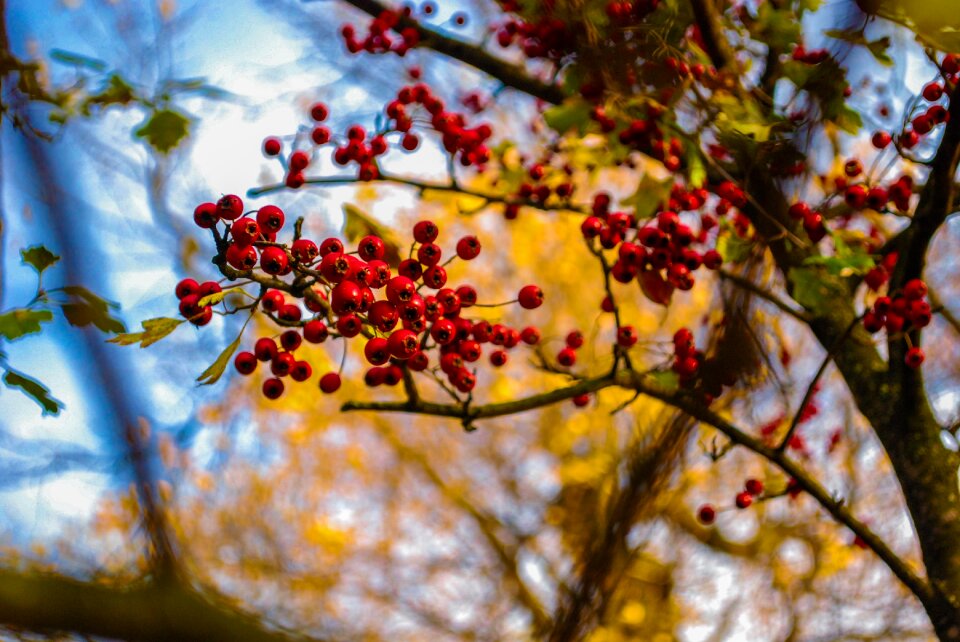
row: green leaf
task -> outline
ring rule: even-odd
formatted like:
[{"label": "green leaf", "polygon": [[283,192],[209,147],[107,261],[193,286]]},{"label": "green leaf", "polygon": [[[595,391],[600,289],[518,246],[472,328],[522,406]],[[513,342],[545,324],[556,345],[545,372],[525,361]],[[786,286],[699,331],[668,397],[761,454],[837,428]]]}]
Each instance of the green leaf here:
[{"label": "green leaf", "polygon": [[184,322],[184,319],[166,318],[163,317],[146,320],[142,322],[143,331],[135,333],[122,333],[106,341],[120,345],[129,345],[140,343],[140,347],[145,348],[161,340],[173,332],[178,326]]},{"label": "green leaf", "polygon": [[580,135],[584,133],[589,120],[591,109],[590,103],[578,98],[566,101],[545,111],[543,117],[548,126],[558,133],[563,134],[575,127]]},{"label": "green leaf", "polygon": [[11,310],[0,315],[0,334],[9,341],[15,340],[25,335],[42,331],[40,324],[52,321],[53,315],[51,311],[44,309],[32,309],[24,308]]},{"label": "green leaf", "polygon": [[844,41],[868,49],[877,61],[884,66],[893,66],[894,62],[892,58],[887,54],[887,49],[890,47],[891,41],[889,36],[884,36],[875,40],[867,40],[864,28],[843,30],[831,29],[824,32],[828,37]]},{"label": "green leaf", "polygon": [[835,250],[835,256],[811,256],[804,261],[804,265],[822,265],[832,276],[848,277],[858,274],[864,274],[875,266],[875,262],[872,256],[866,252],[862,246],[849,246],[838,233],[831,234]]},{"label": "green leaf", "polygon": [[787,279],[793,284],[792,297],[805,308],[819,314],[828,311],[837,299],[842,297],[846,294],[846,290],[842,283],[838,281],[836,277],[817,267],[807,267],[803,268],[790,268]]},{"label": "green leaf", "polygon": [[168,109],[156,111],[135,131],[135,135],[146,140],[146,142],[158,151],[165,154],[177,146],[188,134],[189,120],[178,112]]},{"label": "green leaf", "polygon": [[697,188],[702,187],[707,177],[707,172],[699,149],[691,145],[686,155],[687,163],[687,176],[690,186]]},{"label": "green leaf", "polygon": [[398,265],[401,260],[400,249],[391,230],[381,224],[356,206],[346,203],[342,206],[345,219],[344,228],[344,234],[348,241],[354,242],[368,235],[374,235],[379,237],[384,241],[385,247],[384,261],[393,266]]},{"label": "green leaf", "polygon": [[740,263],[746,260],[750,253],[753,243],[741,237],[731,229],[717,237],[717,250],[723,258],[723,263]]},{"label": "green leaf", "polygon": [[665,370],[663,371],[656,371],[649,374],[656,384],[666,392],[671,393],[676,392],[679,388],[679,377],[677,373],[672,370]]},{"label": "green leaf", "polygon": [[118,309],[118,304],[106,301],[83,287],[79,286],[65,286],[59,290],[70,296],[70,301],[61,304],[62,310],[68,322],[73,326],[82,327],[93,325],[102,331],[114,334],[124,332],[126,329],[123,322],[111,315],[111,309]]},{"label": "green leaf", "polygon": [[40,275],[46,269],[57,263],[61,257],[53,253],[42,245],[36,245],[29,248],[20,250],[21,258],[23,263],[32,266]]},{"label": "green leaf", "polygon": [[241,341],[243,332],[241,332],[235,340],[223,350],[216,360],[198,377],[197,381],[202,385],[209,385],[215,383],[223,374],[231,358],[238,348]]},{"label": "green leaf", "polygon": [[631,196],[621,201],[621,206],[634,208],[636,217],[639,220],[651,217],[662,203],[668,198],[673,181],[669,179],[660,181],[645,173],[639,182],[636,192]]},{"label": "green leaf", "polygon": [[6,367],[6,372],[3,378],[5,385],[12,389],[18,389],[41,406],[44,415],[58,415],[62,407],[62,402],[50,396],[50,390],[42,383],[24,374]]},{"label": "green leaf", "polygon": [[93,94],[86,99],[81,106],[81,111],[86,115],[90,115],[90,107],[107,107],[111,105],[127,105],[136,100],[137,97],[132,86],[126,82],[123,78],[116,74],[112,74],[103,89],[98,94]]},{"label": "green leaf", "polygon": [[50,57],[54,60],[66,64],[79,67],[84,67],[99,72],[107,70],[107,65],[104,61],[72,52],[58,49],[55,49],[50,52]]}]

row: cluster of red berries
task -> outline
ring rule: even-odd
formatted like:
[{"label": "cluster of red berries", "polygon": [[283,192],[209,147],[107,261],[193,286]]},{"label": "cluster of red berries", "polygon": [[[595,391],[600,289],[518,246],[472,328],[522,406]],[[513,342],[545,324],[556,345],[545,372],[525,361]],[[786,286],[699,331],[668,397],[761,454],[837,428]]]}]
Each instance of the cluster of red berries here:
[{"label": "cluster of red berries", "polygon": [[420,83],[400,88],[395,100],[391,101],[386,108],[386,114],[391,119],[396,130],[405,133],[402,144],[405,149],[410,150],[417,148],[417,138],[410,132],[415,114],[410,106],[420,105],[428,112],[433,128],[441,134],[443,145],[447,152],[458,157],[463,166],[477,165],[481,167],[490,160],[490,153],[485,143],[493,135],[490,126],[484,123],[474,127],[469,127],[464,114],[447,110],[443,101],[433,93],[427,85]]},{"label": "cluster of red berries", "polygon": [[879,291],[889,280],[891,274],[895,268],[899,255],[897,251],[892,251],[883,256],[879,264],[869,270],[865,276],[864,280],[869,289],[875,292]]},{"label": "cluster of red berries", "polygon": [[[925,327],[931,322],[932,316],[931,305],[926,301],[927,285],[920,279],[912,279],[905,284],[901,292],[894,296],[881,296],[876,299],[871,309],[864,314],[863,321],[864,328],[869,332],[874,333],[884,329],[891,335]],[[905,355],[905,364],[911,368],[918,368],[926,358],[923,351],[919,346],[910,346]]]},{"label": "cluster of red berries", "polygon": [[694,378],[699,370],[703,355],[696,350],[694,334],[687,328],[681,328],[673,335],[674,356],[671,368],[677,373],[682,384],[686,384]]},{"label": "cluster of red berries", "polygon": [[[496,36],[498,44],[507,49],[515,44],[519,46],[526,57],[531,59],[542,58],[558,61],[568,53],[573,35],[564,21],[553,14],[551,3],[543,3],[543,13],[534,21],[528,21],[518,17],[506,20],[497,30]],[[516,0],[501,0],[500,4],[505,12],[517,12],[521,10],[520,3]]]},{"label": "cluster of red berries", "polygon": [[[910,199],[913,193],[913,179],[906,175],[902,175],[885,187],[880,185],[869,186],[862,182],[850,184],[850,179],[859,179],[864,171],[861,162],[855,158],[846,162],[844,168],[845,175],[836,178],[834,182],[838,194],[842,193],[845,202],[852,212],[867,208],[883,212],[890,202],[900,211],[907,211],[910,207]],[[813,209],[806,202],[800,201],[791,205],[788,211],[790,217],[801,222],[806,233],[813,242],[819,242],[828,232],[824,219],[820,211]],[[842,220],[847,221],[850,216],[843,216]]]},{"label": "cluster of red berries", "polygon": [[401,56],[405,55],[408,50],[417,46],[420,40],[420,35],[417,29],[411,26],[402,28],[398,34],[393,31],[402,18],[409,18],[412,13],[411,7],[404,7],[401,11],[385,10],[369,24],[367,33],[362,40],[358,40],[356,30],[352,24],[345,24],[341,29],[341,34],[344,40],[348,51],[354,54],[364,51],[371,53],[379,53],[392,52]]},{"label": "cluster of red berries", "polygon": [[802,44],[797,44],[794,48],[791,54],[791,58],[795,61],[807,64],[815,65],[823,62],[830,58],[830,54],[828,50],[822,49],[807,50]]},{"label": "cluster of red berries", "polygon": [[[360,240],[355,251],[348,252],[338,238],[328,238],[320,244],[300,237],[288,245],[276,242],[276,234],[284,225],[284,213],[274,205],[262,206],[254,218],[244,216],[240,198],[229,194],[216,205],[205,204],[198,207],[198,223],[215,230],[222,261],[249,277],[257,264],[264,273],[277,277],[296,274],[289,291],[317,316],[303,321],[301,306],[287,301],[282,290],[271,289],[259,296],[259,305],[278,325],[290,328],[280,335],[279,344],[271,337],[260,337],[251,351],[240,352],[235,359],[236,370],[245,375],[255,372],[258,362],[269,362],[272,377],[263,383],[263,395],[274,400],[283,393],[283,377],[303,382],[312,376],[310,364],[293,356],[303,340],[320,344],[330,336],[350,338],[363,334],[369,338],[363,352],[371,367],[364,376],[368,385],[396,384],[403,379],[403,368],[420,372],[430,367],[429,348],[439,349],[438,368],[455,388],[467,394],[476,384],[476,373],[467,367],[483,355],[483,343],[495,346],[488,357],[493,366],[503,366],[507,361],[507,351],[522,342],[533,346],[541,337],[535,326],[519,331],[501,324],[466,317],[465,312],[477,303],[477,292],[470,284],[449,289],[440,246],[435,243],[440,230],[430,220],[414,225],[411,255],[394,269],[384,260],[388,248],[382,239],[372,234]],[[188,278],[176,288],[184,314],[206,323],[195,308],[202,295],[220,290],[215,282],[200,286]],[[544,295],[538,286],[530,285],[520,289],[516,302],[526,310],[540,307]],[[469,261],[477,257],[482,249],[476,237],[466,236],[456,242],[456,258]],[[339,373],[327,373],[319,385],[324,392],[332,392],[340,386]],[[228,221],[221,237],[216,226],[220,220]],[[433,294],[420,294],[423,287],[437,291]],[[207,322],[212,311],[205,307]]]},{"label": "cluster of red berries", "polygon": [[629,24],[642,20],[659,6],[660,0],[612,0],[606,4],[605,12],[612,22],[622,25]]},{"label": "cluster of red berries", "polygon": [[201,306],[200,302],[205,298],[222,291],[221,287],[217,282],[209,281],[201,283],[189,278],[180,281],[176,287],[175,293],[179,301],[179,311],[182,316],[196,326],[204,326],[210,322],[213,315],[212,306],[207,304]]},{"label": "cluster of red berries", "polygon": [[[337,144],[332,157],[336,165],[345,166],[355,162],[358,166],[358,178],[362,181],[375,180],[380,176],[377,159],[388,151],[391,145],[386,136],[394,132],[401,134],[398,143],[404,151],[414,151],[419,147],[420,137],[412,131],[415,113],[410,105],[420,105],[425,109],[435,130],[441,134],[443,145],[449,153],[458,158],[463,166],[477,165],[482,170],[491,157],[485,142],[493,135],[490,126],[486,124],[469,127],[463,114],[446,110],[443,101],[432,93],[429,87],[422,83],[401,88],[396,99],[386,105],[386,113],[392,123],[392,128],[370,134],[361,125],[355,124],[348,128],[344,139],[335,139],[329,128],[320,124],[329,117],[327,105],[317,102],[310,108],[310,116],[315,121],[310,137],[315,146],[321,146],[331,143]],[[294,189],[301,187],[305,181],[304,172],[311,162],[311,154],[302,149],[292,151],[287,160],[286,166],[285,185]],[[263,141],[263,151],[268,156],[280,156],[282,144],[279,138],[272,136]]]},{"label": "cluster of red berries", "polygon": [[[618,135],[619,141],[626,146],[661,161],[666,169],[672,172],[678,171],[681,166],[681,158],[683,154],[683,145],[679,138],[673,137],[666,139],[658,123],[665,110],[661,105],[649,105],[644,118],[633,118]],[[602,107],[596,106],[591,113],[591,117],[600,123],[601,129],[606,130],[610,127],[611,119],[605,115]]]},{"label": "cluster of red berries", "polygon": [[[735,506],[740,509],[745,509],[751,506],[754,502],[754,498],[762,496],[764,492],[764,487],[763,482],[757,479],[752,478],[747,480],[744,485],[744,489],[735,495]],[[698,510],[697,515],[700,522],[705,525],[713,524],[716,518],[717,511],[712,504],[704,504]]]},{"label": "cluster of red berries", "polygon": [[[945,96],[945,86],[939,82],[931,82],[924,86],[921,92],[923,99],[932,104],[926,109],[912,117],[909,123],[897,137],[897,144],[904,149],[910,149],[916,146],[920,141],[922,136],[929,134],[936,126],[949,122],[950,115],[946,107],[938,102]],[[947,72],[948,66],[951,70],[959,64],[957,56],[951,54],[946,57],[943,64],[943,71],[949,82],[955,86],[958,79],[955,72]],[[878,150],[883,150],[894,140],[890,133],[881,130],[874,133],[872,143]]]},{"label": "cluster of red berries", "polygon": [[[715,249],[708,250],[702,254],[690,247],[699,237],[689,226],[683,223],[677,213],[667,210],[659,212],[656,217],[656,223],[638,227],[635,217],[623,212],[609,212],[609,198],[602,194],[594,202],[593,215],[586,218],[581,225],[581,231],[588,244],[596,238],[604,249],[618,249],[618,258],[611,269],[611,276],[619,282],[628,283],[639,277],[643,285],[649,289],[655,283],[660,290],[667,289],[664,296],[653,295],[653,300],[668,299],[671,289],[690,290],[694,284],[693,272],[704,265],[709,269],[719,269],[723,259]],[[665,280],[661,272],[666,272]]]}]

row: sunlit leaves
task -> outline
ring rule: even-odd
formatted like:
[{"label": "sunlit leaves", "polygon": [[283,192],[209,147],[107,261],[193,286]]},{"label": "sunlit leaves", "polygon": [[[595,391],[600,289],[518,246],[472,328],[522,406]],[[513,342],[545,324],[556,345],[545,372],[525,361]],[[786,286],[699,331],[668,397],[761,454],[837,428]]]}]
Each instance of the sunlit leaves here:
[{"label": "sunlit leaves", "polygon": [[845,287],[834,277],[830,277],[826,269],[812,267],[804,268],[791,268],[788,274],[788,279],[793,286],[792,293],[793,298],[804,307],[818,314],[828,311],[838,297],[842,297],[845,293]]},{"label": "sunlit leaves", "polygon": [[159,341],[169,335],[180,325],[184,322],[184,319],[180,319],[160,317],[142,321],[143,331],[134,333],[122,333],[108,340],[108,342],[120,345],[130,345],[139,343],[141,347],[147,347]]}]

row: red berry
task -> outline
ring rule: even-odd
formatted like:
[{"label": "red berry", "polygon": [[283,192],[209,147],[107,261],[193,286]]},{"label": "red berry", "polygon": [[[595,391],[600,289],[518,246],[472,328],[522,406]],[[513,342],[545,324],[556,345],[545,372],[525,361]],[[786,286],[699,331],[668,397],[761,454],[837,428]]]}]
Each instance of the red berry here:
[{"label": "red berry", "polygon": [[903,292],[905,298],[909,300],[919,300],[924,298],[927,293],[927,287],[923,280],[919,279],[912,279],[904,285]]},{"label": "red berry", "polygon": [[715,521],[716,515],[715,509],[710,504],[705,504],[698,509],[698,518],[701,523],[705,525],[710,525]]},{"label": "red berry", "polygon": [[311,343],[322,343],[328,336],[329,332],[324,322],[319,320],[313,320],[306,323],[303,328],[303,336],[305,340]]},{"label": "red berry", "polygon": [[347,314],[339,318],[336,323],[337,330],[343,337],[350,338],[357,336],[362,331],[362,323],[358,317],[354,314]]},{"label": "red berry", "polygon": [[307,361],[296,361],[291,369],[290,376],[294,381],[301,382],[308,380],[312,375],[312,367]]},{"label": "red berry", "polygon": [[523,329],[520,334],[521,340],[528,345],[535,345],[540,341],[541,335],[539,330],[535,327],[530,326]]},{"label": "red berry", "polygon": [[324,126],[316,126],[311,133],[311,138],[316,145],[323,145],[330,141],[330,130]]},{"label": "red berry", "polygon": [[508,356],[506,352],[502,350],[496,350],[490,354],[490,360],[491,364],[498,367],[503,365],[507,362]]},{"label": "red berry", "polygon": [[283,212],[279,207],[272,205],[268,205],[259,209],[257,213],[257,223],[264,232],[271,232],[275,233],[280,231],[284,224],[285,217]]},{"label": "red berry", "polygon": [[364,355],[369,363],[376,366],[385,364],[389,359],[391,354],[387,339],[379,337],[374,337],[368,341],[364,349]]},{"label": "red berry", "polygon": [[244,351],[239,353],[238,353],[234,360],[235,369],[242,375],[248,375],[254,372],[257,366],[257,357],[251,352]]},{"label": "red berry", "polygon": [[181,300],[190,295],[198,295],[200,287],[197,281],[193,279],[187,278],[180,281],[176,287],[175,292],[177,298]]},{"label": "red berry", "polygon": [[617,335],[617,343],[622,347],[629,348],[636,344],[638,340],[638,336],[634,327],[630,325],[620,326]]},{"label": "red berry", "polygon": [[291,247],[291,252],[297,262],[304,264],[309,264],[313,262],[319,254],[319,249],[315,243],[311,240],[301,238],[295,241]]},{"label": "red berry", "polygon": [[195,224],[202,228],[207,229],[213,228],[220,219],[218,209],[216,204],[207,202],[197,206],[194,211],[194,220]]},{"label": "red berry", "polygon": [[388,344],[391,354],[396,358],[402,360],[408,359],[419,350],[419,344],[416,334],[409,330],[403,329],[393,332],[388,339]]},{"label": "red berry", "polygon": [[934,102],[940,99],[944,93],[943,86],[937,83],[929,83],[923,88],[922,93],[924,99],[930,102]]},{"label": "red berry", "polygon": [[526,309],[534,309],[539,307],[543,302],[544,296],[542,291],[537,285],[528,285],[519,290],[518,299],[521,306]]},{"label": "red berry", "polygon": [[762,494],[764,487],[762,481],[756,479],[750,478],[745,483],[745,491],[753,496],[757,496]]},{"label": "red berry", "polygon": [[584,342],[584,338],[582,333],[578,330],[574,330],[569,333],[566,337],[565,341],[568,347],[573,349],[577,349],[581,347]]},{"label": "red berry", "polygon": [[913,369],[919,368],[925,359],[925,355],[923,351],[920,347],[912,347],[907,352],[905,356],[905,364],[909,367]]},{"label": "red berry", "polygon": [[277,156],[280,152],[282,148],[282,144],[279,138],[273,137],[268,137],[263,142],[263,153],[268,156]]},{"label": "red berry", "polygon": [[892,139],[891,135],[887,132],[883,131],[876,131],[872,137],[872,143],[875,148],[881,150],[886,148],[891,143]]},{"label": "red berry", "polygon": [[310,164],[310,158],[308,154],[300,149],[292,153],[288,162],[290,173],[294,174],[302,172]]},{"label": "red berry", "polygon": [[560,350],[557,356],[557,360],[560,365],[565,367],[569,367],[575,364],[576,360],[576,352],[571,348],[567,347]]},{"label": "red berry", "polygon": [[330,372],[321,377],[319,385],[320,389],[325,393],[329,394],[334,392],[340,388],[341,384],[341,379],[340,375],[334,372]]},{"label": "red berry", "polygon": [[384,257],[386,249],[384,242],[380,237],[372,235],[362,238],[358,245],[358,253],[361,258],[367,261],[380,260]]},{"label": "red berry", "polygon": [[217,201],[217,215],[221,218],[230,221],[240,217],[243,213],[243,200],[235,194],[228,194]]},{"label": "red berry", "polygon": [[421,221],[414,225],[413,231],[414,239],[419,243],[432,243],[437,237],[440,229],[431,221]]},{"label": "red berry", "polygon": [[239,270],[249,270],[256,266],[258,258],[256,250],[253,246],[242,246],[235,244],[231,244],[227,249],[225,257],[229,265]]},{"label": "red berry", "polygon": [[264,381],[262,388],[262,392],[265,397],[272,400],[280,397],[284,390],[284,384],[279,378],[271,378]]},{"label": "red berry", "polygon": [[280,337],[280,344],[287,352],[292,352],[300,346],[302,342],[302,337],[298,331],[291,329],[282,333]]},{"label": "red berry", "polygon": [[278,312],[278,318],[284,321],[292,323],[300,321],[302,314],[301,308],[294,304],[287,304],[282,306]]},{"label": "red berry", "polygon": [[457,255],[464,260],[471,260],[477,257],[482,249],[479,240],[474,236],[468,236],[460,239],[456,246]]},{"label": "red berry", "polygon": [[261,254],[260,261],[261,268],[267,273],[273,275],[279,274],[287,269],[289,265],[289,261],[286,253],[281,247],[271,246],[264,249]]},{"label": "red berry", "polygon": [[326,105],[318,102],[313,105],[310,112],[312,117],[314,121],[320,122],[324,121],[328,117],[329,111]]},{"label": "red berry", "polygon": [[735,500],[737,508],[744,509],[748,508],[752,504],[753,500],[752,496],[748,492],[744,491],[737,494]]},{"label": "red berry", "polygon": [[260,236],[260,228],[258,224],[254,219],[247,217],[243,217],[236,220],[231,226],[231,233],[236,243],[243,246],[251,245]]},{"label": "red berry", "polygon": [[285,304],[285,301],[283,293],[277,290],[268,290],[261,299],[261,305],[265,311],[276,312]]},{"label": "red berry", "polygon": [[584,407],[589,404],[590,397],[588,393],[584,393],[573,397],[572,400],[576,407]]}]

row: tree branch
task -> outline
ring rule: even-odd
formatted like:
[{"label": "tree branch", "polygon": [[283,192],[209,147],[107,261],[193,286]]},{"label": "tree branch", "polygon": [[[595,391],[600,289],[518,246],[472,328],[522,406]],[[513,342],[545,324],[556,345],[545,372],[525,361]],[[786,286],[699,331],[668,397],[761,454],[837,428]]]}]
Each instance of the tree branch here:
[{"label": "tree branch", "polygon": [[[562,211],[580,214],[588,214],[590,210],[584,206],[568,203],[553,207],[549,207],[538,201],[472,190],[453,183],[433,183],[381,173],[379,177],[371,181],[362,181],[354,176],[334,176],[309,178],[304,181],[304,185],[332,186],[358,184],[366,184],[372,182],[383,182],[403,185],[415,188],[421,192],[434,191],[456,193],[485,200],[488,204],[492,203],[513,204],[548,211]],[[289,189],[285,184],[279,183],[248,189],[247,196],[253,198]]]},{"label": "tree branch", "polygon": [[165,642],[171,640],[182,642],[290,642],[308,639],[267,629],[254,617],[217,604],[210,599],[176,584],[143,584],[128,588],[112,588],[99,583],[81,581],[57,575],[22,574],[11,571],[0,571],[0,623],[12,628],[51,632],[71,632],[91,636],[140,642]]},{"label": "tree branch", "polygon": [[[398,27],[416,29],[420,37],[419,46],[428,48],[469,65],[495,78],[507,86],[552,104],[558,104],[564,100],[564,93],[560,86],[545,83],[531,76],[522,68],[494,56],[481,47],[445,35],[436,30],[424,26],[417,20],[401,17]],[[390,7],[376,0],[344,0],[349,4],[376,18]]]},{"label": "tree branch", "polygon": [[690,394],[682,391],[671,392],[649,382],[649,378],[636,371],[621,371],[613,375],[583,380],[570,386],[516,400],[471,407],[464,405],[444,404],[422,401],[412,402],[347,402],[342,407],[342,411],[371,410],[382,412],[399,412],[461,419],[465,421],[502,416],[539,408],[582,394],[612,387],[633,390],[677,408],[703,423],[717,429],[733,442],[750,450],[776,465],[793,479],[839,522],[848,527],[875,552],[901,582],[926,606],[935,602],[935,592],[929,584],[912,570],[908,564],[889,548],[885,542],[850,512],[842,499],[836,499],[797,463],[785,453],[740,429],[710,410]]}]

